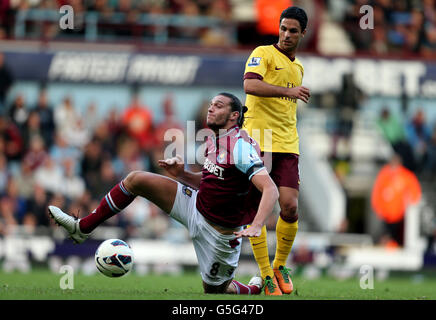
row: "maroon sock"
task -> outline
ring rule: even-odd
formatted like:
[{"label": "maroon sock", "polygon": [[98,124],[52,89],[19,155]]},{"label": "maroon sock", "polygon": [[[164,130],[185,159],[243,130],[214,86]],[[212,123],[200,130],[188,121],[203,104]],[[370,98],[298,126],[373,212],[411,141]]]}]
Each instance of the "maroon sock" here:
[{"label": "maroon sock", "polygon": [[254,285],[245,285],[235,280],[232,280],[232,282],[235,286],[237,290],[237,294],[246,294],[250,295],[255,294],[260,294],[261,291],[260,288]]},{"label": "maroon sock", "polygon": [[98,207],[89,215],[81,219],[79,223],[80,228],[81,232],[85,233],[89,233],[95,229],[99,225],[103,222],[119,212],[125,208],[134,200],[136,196],[129,192],[125,187],[122,181],[121,182],[111,189],[111,190],[101,201]]}]

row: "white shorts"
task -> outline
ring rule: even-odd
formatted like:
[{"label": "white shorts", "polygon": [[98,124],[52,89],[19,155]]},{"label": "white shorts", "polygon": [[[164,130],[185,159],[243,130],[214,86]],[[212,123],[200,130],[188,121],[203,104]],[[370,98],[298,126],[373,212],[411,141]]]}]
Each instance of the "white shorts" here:
[{"label": "white shorts", "polygon": [[241,238],[235,242],[235,236],[222,234],[213,228],[198,211],[196,207],[196,203],[197,191],[178,182],[177,193],[173,207],[170,213],[170,216],[184,225],[188,230],[194,246],[200,270],[201,276],[204,282],[210,285],[217,286],[234,277],[234,273],[237,267],[241,250]]}]

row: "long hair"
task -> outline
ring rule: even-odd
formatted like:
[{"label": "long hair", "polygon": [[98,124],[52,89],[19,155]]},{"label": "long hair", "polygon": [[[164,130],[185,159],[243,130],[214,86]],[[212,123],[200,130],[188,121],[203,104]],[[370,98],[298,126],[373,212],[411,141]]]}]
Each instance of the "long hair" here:
[{"label": "long hair", "polygon": [[224,92],[222,92],[217,95],[221,95],[230,98],[231,100],[230,104],[232,113],[233,112],[239,112],[239,117],[237,123],[239,127],[243,127],[242,126],[244,122],[244,114],[248,109],[247,107],[242,105],[241,101],[234,95],[230,93]]}]

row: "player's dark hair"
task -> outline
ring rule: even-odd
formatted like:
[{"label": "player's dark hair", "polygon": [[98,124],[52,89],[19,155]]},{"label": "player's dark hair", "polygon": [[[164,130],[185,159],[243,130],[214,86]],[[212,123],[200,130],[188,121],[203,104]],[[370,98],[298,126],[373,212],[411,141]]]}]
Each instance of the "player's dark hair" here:
[{"label": "player's dark hair", "polygon": [[298,20],[301,28],[301,32],[305,30],[307,26],[308,18],[305,11],[302,9],[298,7],[294,6],[290,7],[289,7],[282,12],[281,14],[279,23],[281,23],[282,19],[286,18],[291,19],[293,19]]},{"label": "player's dark hair", "polygon": [[217,95],[221,95],[230,98],[231,100],[230,104],[232,113],[233,112],[235,111],[239,112],[239,116],[237,124],[241,128],[244,122],[244,114],[248,109],[247,107],[242,105],[241,101],[234,95],[230,93],[224,92],[222,92]]}]

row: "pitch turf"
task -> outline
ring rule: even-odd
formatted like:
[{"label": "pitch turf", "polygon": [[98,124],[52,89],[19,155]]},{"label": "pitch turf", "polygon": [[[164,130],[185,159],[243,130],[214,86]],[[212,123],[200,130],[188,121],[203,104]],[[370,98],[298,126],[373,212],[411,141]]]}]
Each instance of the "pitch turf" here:
[{"label": "pitch turf", "polygon": [[[79,273],[74,275],[74,289],[61,290],[60,285],[62,275],[43,270],[39,270],[26,274],[16,272],[10,273],[0,272],[0,300],[32,300],[43,299],[66,300],[87,300],[91,299],[104,300],[212,300],[293,300],[392,300],[436,300],[436,278],[424,276],[420,278],[415,276],[391,277],[383,281],[374,281],[374,289],[361,289],[358,277],[342,281],[326,277],[310,280],[297,276],[293,276],[294,290],[293,295],[285,295],[280,297],[252,296],[218,295],[203,295],[200,277],[197,273],[189,273],[181,275],[150,275],[140,276],[133,273],[120,278],[108,278],[100,274],[88,276]],[[238,277],[237,280],[247,283],[250,277]]]}]

